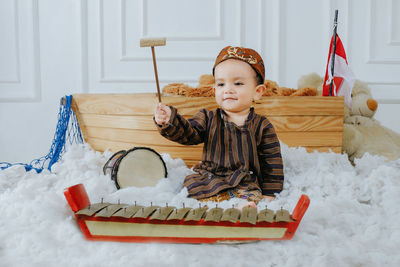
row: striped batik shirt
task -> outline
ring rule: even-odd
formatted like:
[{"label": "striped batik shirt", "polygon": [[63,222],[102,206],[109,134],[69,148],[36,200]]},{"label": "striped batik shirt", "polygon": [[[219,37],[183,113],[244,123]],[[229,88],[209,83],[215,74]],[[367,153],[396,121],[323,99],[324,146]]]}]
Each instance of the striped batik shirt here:
[{"label": "striped batik shirt", "polygon": [[160,134],[170,140],[186,145],[204,144],[201,162],[192,168],[196,173],[187,176],[184,181],[184,185],[188,190],[189,196],[198,199],[213,196],[224,190],[239,187],[249,190],[260,190],[262,194],[271,196],[282,191],[284,177],[282,160],[279,141],[272,125],[266,117],[255,113],[252,107],[248,116],[243,126],[238,126],[234,123],[228,121],[226,113],[220,108],[211,111],[203,109],[188,120],[177,113],[177,109],[170,106],[172,112],[169,123],[161,125],[156,124]]}]

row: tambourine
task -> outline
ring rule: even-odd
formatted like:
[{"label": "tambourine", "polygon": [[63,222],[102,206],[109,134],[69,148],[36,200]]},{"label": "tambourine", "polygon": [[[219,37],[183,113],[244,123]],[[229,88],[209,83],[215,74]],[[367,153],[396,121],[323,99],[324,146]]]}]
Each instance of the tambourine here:
[{"label": "tambourine", "polygon": [[111,179],[115,181],[116,187],[120,189],[128,187],[138,187],[155,186],[161,178],[167,178],[167,169],[165,163],[162,158],[161,155],[152,149],[147,147],[135,147],[129,150],[122,150],[113,154],[103,167],[103,173],[106,175],[109,169],[111,172]]}]

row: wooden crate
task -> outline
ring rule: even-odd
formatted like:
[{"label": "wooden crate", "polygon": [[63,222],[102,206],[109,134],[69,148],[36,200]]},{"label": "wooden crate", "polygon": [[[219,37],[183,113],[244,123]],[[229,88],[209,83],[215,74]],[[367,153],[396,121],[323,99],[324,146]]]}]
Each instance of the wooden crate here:
[{"label": "wooden crate", "polygon": [[[143,146],[150,147],[161,153],[168,153],[174,158],[182,158],[190,167],[201,159],[202,145],[186,146],[175,143],[164,138],[156,130],[153,120],[154,109],[157,99],[156,94],[73,94],[72,107],[76,114],[85,140],[96,150],[102,152],[108,149],[114,152],[136,146]],[[300,96],[284,96],[282,97],[263,97],[255,106],[256,113],[266,116],[274,126],[280,140],[291,147],[304,147],[309,151],[330,151],[340,153],[342,148],[342,140],[344,109],[344,97]],[[217,107],[214,97],[162,96],[163,103],[175,106],[184,117],[191,117],[202,108],[213,109]]]}]

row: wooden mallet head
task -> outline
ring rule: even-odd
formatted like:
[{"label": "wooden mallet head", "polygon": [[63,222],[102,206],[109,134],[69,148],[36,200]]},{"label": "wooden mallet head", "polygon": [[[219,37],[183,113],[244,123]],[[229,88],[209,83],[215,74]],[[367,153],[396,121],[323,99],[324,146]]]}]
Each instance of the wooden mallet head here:
[{"label": "wooden mallet head", "polygon": [[158,98],[159,102],[161,102],[161,95],[158,77],[156,61],[155,56],[155,52],[154,47],[157,46],[165,46],[166,44],[166,38],[142,38],[140,41],[140,47],[151,47],[152,53],[153,63],[155,75],[156,82],[157,86]]},{"label": "wooden mallet head", "polygon": [[165,37],[163,38],[142,38],[140,41],[140,47],[148,47],[161,46],[165,46],[166,44],[166,39]]}]

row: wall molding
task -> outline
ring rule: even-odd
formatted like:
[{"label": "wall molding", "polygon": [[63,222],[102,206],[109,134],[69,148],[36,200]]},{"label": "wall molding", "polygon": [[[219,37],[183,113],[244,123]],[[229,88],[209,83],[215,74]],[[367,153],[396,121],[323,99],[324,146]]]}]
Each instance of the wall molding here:
[{"label": "wall molding", "polygon": [[[399,90],[399,95],[394,97],[394,98],[381,97],[377,97],[375,98],[379,103],[386,104],[400,104],[400,92]],[[364,81],[367,85],[372,86],[377,86],[381,85],[386,86],[399,86],[400,88],[400,80],[399,82],[377,81]]]},{"label": "wall molding", "polygon": [[88,5],[87,0],[80,0],[80,47],[81,69],[81,92],[84,93],[88,93],[89,91],[89,80],[88,82],[89,74],[88,49]]},{"label": "wall molding", "polygon": [[381,104],[400,104],[400,99],[396,99],[382,98],[376,98],[376,101]]},{"label": "wall molding", "polygon": [[[153,76],[145,77],[128,77],[130,78],[124,77],[110,77],[104,78],[99,81],[102,83],[153,83],[155,82],[154,75]],[[169,76],[169,78],[165,78],[161,79],[159,77],[159,82],[162,83],[176,83],[177,81],[187,83],[193,83],[198,82],[198,78],[188,77],[179,77],[177,76],[173,77]]]},{"label": "wall molding", "polygon": [[261,55],[263,55],[265,51],[264,47],[265,29],[265,20],[263,15],[264,13],[265,4],[264,3],[262,0],[258,0],[257,4],[258,6],[258,20],[259,30],[258,37],[259,35],[258,43],[258,47],[257,51],[259,51]]},{"label": "wall molding", "polygon": [[[28,32],[28,34],[32,35],[32,45],[31,49],[32,53],[32,62],[31,66],[32,74],[32,82],[30,88],[24,91],[19,91],[14,88],[8,91],[12,93],[5,93],[1,94],[0,98],[0,102],[36,102],[40,101],[41,97],[41,82],[40,59],[40,53],[39,20],[39,15],[38,0],[30,0],[31,6],[31,15],[30,22],[32,23],[27,23],[30,28],[31,32]],[[16,41],[17,51],[18,70],[20,73],[21,67],[21,56],[20,58],[21,49],[20,34],[22,34],[20,30],[20,22],[19,20],[21,17],[18,11],[15,11],[17,15],[15,18],[16,32],[17,43]],[[6,82],[7,81],[3,81],[2,84],[21,84],[25,89],[27,85],[22,85],[23,81],[23,78],[19,72],[18,80]],[[14,3],[15,10],[18,10],[20,1],[19,0],[15,0]]]},{"label": "wall molding", "polygon": [[15,29],[14,33],[14,37],[16,48],[14,58],[15,56],[16,66],[16,79],[8,79],[0,80],[0,83],[21,83],[21,78],[20,59],[20,52],[19,54],[20,49],[20,45],[19,36],[20,32],[19,27],[19,18],[18,5],[18,1],[14,0],[14,25]]},{"label": "wall molding", "polygon": [[[396,46],[400,46],[400,40],[395,40],[395,36],[394,38],[395,33],[394,20],[394,19],[396,16],[394,7],[394,0],[391,0],[389,6],[389,18],[388,23],[389,23],[388,27],[389,31],[388,38],[388,45]],[[399,31],[400,29],[396,29]]]},{"label": "wall molding", "polygon": [[[368,0],[368,14],[369,14],[367,18],[368,31],[367,36],[367,59],[365,63],[368,64],[400,64],[400,60],[396,59],[388,59],[374,58],[372,54],[372,49],[373,51],[372,45],[373,41],[372,40],[374,33],[373,27],[374,27],[376,21],[376,17],[374,12],[375,8],[376,1],[374,0]],[[390,36],[392,31],[390,26],[388,27],[389,31]],[[389,46],[396,45],[398,44],[393,44],[389,42]],[[390,14],[393,12],[389,12],[389,18],[391,16]],[[391,5],[393,5],[393,2],[391,2]],[[390,21],[389,24],[391,24]]]},{"label": "wall molding", "polygon": [[104,39],[104,7],[103,9],[104,2],[103,0],[99,0],[99,16],[98,14],[99,22],[99,40],[98,40],[100,48],[99,50],[100,54],[99,56],[100,60],[100,82],[104,82],[105,78],[104,63],[104,43],[103,45]]},{"label": "wall molding", "polygon": [[283,66],[282,62],[286,59],[282,49],[282,45],[286,43],[286,32],[282,35],[282,30],[285,25],[285,14],[282,9],[286,6],[286,0],[282,1],[273,1],[273,9],[279,11],[275,13],[274,20],[275,27],[277,27],[277,31],[273,31],[274,35],[275,44],[274,50],[276,50],[276,57],[274,57],[274,67],[277,71],[275,76],[278,82],[282,84],[286,84],[286,82],[283,78]]}]

